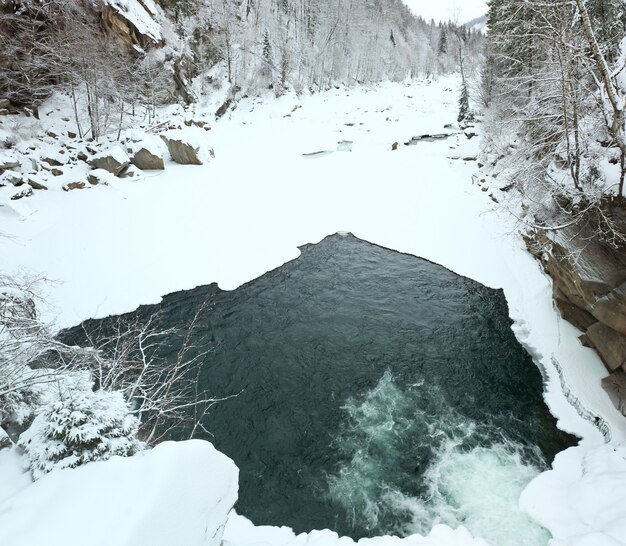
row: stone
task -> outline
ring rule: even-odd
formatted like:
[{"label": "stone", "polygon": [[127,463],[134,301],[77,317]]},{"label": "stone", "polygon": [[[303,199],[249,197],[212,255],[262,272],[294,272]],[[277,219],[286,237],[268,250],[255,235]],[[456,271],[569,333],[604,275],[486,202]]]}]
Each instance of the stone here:
[{"label": "stone", "polygon": [[101,182],[101,178],[96,174],[94,174],[95,170],[94,172],[88,174],[87,176],[87,180],[89,184],[94,185],[99,185]]},{"label": "stone", "polygon": [[81,189],[84,189],[87,185],[83,182],[72,182],[70,183],[69,183],[65,186],[62,188],[66,191]]},{"label": "stone", "polygon": [[124,150],[118,146],[100,153],[94,156],[88,161],[89,165],[97,169],[103,169],[111,173],[116,176],[120,174],[123,170],[127,168],[130,163],[130,159]]},{"label": "stone", "polygon": [[63,175],[63,171],[59,169],[56,168],[52,168],[50,171],[50,173],[54,176],[59,176]]},{"label": "stone", "polygon": [[77,135],[75,132],[69,131],[68,130],[67,134],[70,139],[74,139],[78,136]]},{"label": "stone", "polygon": [[28,183],[30,187],[36,190],[48,190],[48,188],[43,184],[35,180],[29,178]]},{"label": "stone", "polygon": [[25,182],[22,175],[18,173],[12,172],[8,172],[4,175],[3,179],[11,184],[16,187],[22,186]]},{"label": "stone", "polygon": [[614,371],[626,365],[626,337],[600,322],[597,322],[588,328],[586,334],[588,339],[597,351],[609,371]]},{"label": "stone", "polygon": [[626,417],[626,371],[621,370],[611,374],[602,380],[602,386],[617,409]]},{"label": "stone", "polygon": [[119,174],[119,178],[125,179],[128,178],[133,178],[139,175],[141,172],[136,166],[132,165],[131,166]]},{"label": "stone", "polygon": [[396,151],[398,148],[399,144],[398,142],[394,142],[392,145],[392,151]]},{"label": "stone", "polygon": [[48,157],[42,159],[42,162],[44,162],[53,167],[61,166],[64,164],[62,163],[56,159]]},{"label": "stone", "polygon": [[134,154],[131,160],[131,163],[141,170],[163,170],[165,167],[163,157],[154,153],[150,150],[142,147]]},{"label": "stone", "polygon": [[182,135],[180,138],[170,135],[160,135],[162,139],[166,144],[173,161],[179,164],[185,164],[202,165],[203,163],[199,157],[199,147],[195,147],[190,143],[184,141]]},{"label": "stone", "polygon": [[54,132],[50,130],[50,131],[47,132],[46,135],[52,138],[58,138],[58,135]]},{"label": "stone", "polygon": [[81,151],[80,150],[77,154],[77,159],[82,161],[87,162],[88,158],[88,156],[85,152]]},{"label": "stone", "polygon": [[11,158],[8,158],[4,159],[0,159],[0,170],[13,170],[19,168],[21,164],[18,160]]},{"label": "stone", "polygon": [[215,118],[216,120],[221,118],[228,110],[232,104],[232,99],[227,99],[217,110],[215,113]]},{"label": "stone", "polygon": [[28,186],[27,188],[17,193],[10,197],[11,200],[18,200],[23,198],[32,196],[33,195],[33,191],[32,187]]}]

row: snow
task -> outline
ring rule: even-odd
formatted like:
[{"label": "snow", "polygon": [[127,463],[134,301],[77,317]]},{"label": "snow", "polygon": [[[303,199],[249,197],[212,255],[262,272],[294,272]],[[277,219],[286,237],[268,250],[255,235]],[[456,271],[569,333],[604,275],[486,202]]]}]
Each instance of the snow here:
[{"label": "snow", "polygon": [[9,448],[0,450],[0,506],[4,506],[6,501],[28,486],[32,483],[29,473],[24,470],[23,465],[23,459],[19,452],[16,448]]},{"label": "snow", "polygon": [[526,489],[521,498],[521,505],[531,516],[551,529],[554,536],[553,546],[590,545],[610,544],[623,545],[626,540],[626,513],[623,494],[626,489],[626,446],[616,447],[606,444],[586,454],[581,465],[575,450],[567,450],[557,456],[559,472],[549,471],[542,474]]},{"label": "snow", "polygon": [[246,518],[233,511],[228,519],[224,535],[224,546],[343,546],[353,546],[357,544],[361,546],[457,546],[461,545],[476,546],[489,546],[486,542],[479,538],[475,538],[463,527],[454,530],[442,525],[435,525],[428,536],[412,535],[403,539],[387,536],[368,539],[362,539],[357,542],[348,537],[340,537],[334,532],[328,530],[314,531],[297,535],[289,527],[256,526]]},{"label": "snow", "polygon": [[[561,428],[584,438],[581,445],[558,455],[550,472],[540,475],[522,494],[522,506],[555,535],[554,545],[593,540],[596,546],[615,544],[613,537],[623,526],[618,517],[603,518],[605,506],[625,506],[626,487],[614,487],[624,474],[619,457],[601,457],[607,448],[621,450],[626,438],[626,421],[613,406],[599,384],[606,371],[596,354],[578,343],[580,332],[560,318],[552,303],[550,281],[524,247],[513,218],[488,197],[503,181],[483,177],[475,162],[448,158],[477,156],[480,140],[459,133],[447,139],[404,146],[415,135],[443,133],[445,124],[455,121],[458,81],[452,77],[429,83],[388,84],[351,90],[337,89],[311,96],[245,99],[208,132],[193,126],[180,131],[206,148],[215,147],[216,159],[202,166],[166,165],[166,171],[136,180],[112,180],[109,186],[86,192],[39,191],[34,197],[12,202],[0,187],[0,215],[7,238],[0,238],[1,270],[12,275],[24,270],[43,273],[53,281],[46,288],[47,301],[58,314],[46,314],[59,327],[71,326],[87,318],[125,312],[141,304],[156,303],[167,293],[217,281],[222,289],[233,289],[298,256],[301,245],[318,242],[332,232],[347,231],[373,243],[432,260],[486,285],[505,290],[516,335],[545,371],[547,382],[545,397]],[[226,537],[236,546],[260,542],[273,546],[299,541],[334,544],[337,539],[326,533],[294,538],[288,531],[247,528],[240,518],[231,518]],[[464,530],[435,529],[457,545],[473,543]],[[302,154],[336,150],[340,141],[353,141],[351,153],[330,153],[313,159]],[[592,421],[597,420],[610,435],[610,447]],[[578,500],[584,508],[588,524],[581,527]]]},{"label": "snow", "polygon": [[110,158],[114,159],[118,163],[122,164],[130,162],[130,159],[124,150],[120,146],[116,146],[111,148],[106,149],[99,153],[93,156],[91,159],[92,162],[101,159]]},{"label": "snow", "polygon": [[[56,471],[27,486],[18,480],[6,480],[14,493],[6,495],[4,487],[0,488],[0,545],[29,546],[40,544],[50,546],[129,546],[143,544],[154,546],[220,546],[224,523],[237,497],[237,469],[232,461],[217,451],[207,442],[194,440],[180,443],[166,442],[151,450],[130,458],[115,457],[105,462],[95,462],[77,469]],[[15,454],[11,450],[0,451],[0,485],[4,486],[3,467],[14,465]]]}]

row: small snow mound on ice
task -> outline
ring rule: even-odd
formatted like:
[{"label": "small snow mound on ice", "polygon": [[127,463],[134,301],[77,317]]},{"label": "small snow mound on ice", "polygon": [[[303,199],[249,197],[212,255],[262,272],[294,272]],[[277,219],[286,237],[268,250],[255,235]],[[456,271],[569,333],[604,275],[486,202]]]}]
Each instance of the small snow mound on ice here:
[{"label": "small snow mound on ice", "polygon": [[523,493],[520,499],[521,508],[543,525],[550,529],[554,537],[551,546],[589,545],[598,546],[624,545],[626,536],[626,512],[624,508],[624,491],[626,491],[626,445],[617,446],[605,445],[583,454],[581,447],[571,448],[557,455],[553,466],[559,470],[547,471],[535,478]]}]

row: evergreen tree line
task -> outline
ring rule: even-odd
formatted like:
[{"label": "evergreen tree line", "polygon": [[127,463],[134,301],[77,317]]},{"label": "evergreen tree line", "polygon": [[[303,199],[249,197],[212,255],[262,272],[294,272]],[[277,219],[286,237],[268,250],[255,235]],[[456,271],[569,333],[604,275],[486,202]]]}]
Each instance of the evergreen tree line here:
[{"label": "evergreen tree line", "polygon": [[620,51],[620,43],[626,33],[626,8],[622,0],[489,0],[488,5],[488,32],[485,64],[482,72],[479,99],[487,109],[487,142],[495,163],[499,163],[527,198],[534,221],[547,225],[559,218],[593,214],[602,218],[597,227],[615,245],[624,244],[624,235],[620,231],[616,208],[623,205],[626,147],[624,134],[625,60]]},{"label": "evergreen tree line", "polygon": [[[336,85],[354,85],[388,80],[399,81],[409,77],[434,77],[457,70],[462,59],[478,58],[482,45],[482,35],[452,23],[438,24],[415,17],[401,0],[156,0],[158,13],[146,11],[161,28],[162,40],[157,42],[142,38],[136,29],[122,39],[116,33],[116,25],[106,24],[108,5],[100,0],[0,0],[0,97],[20,107],[37,105],[58,90],[71,94],[78,123],[81,113],[86,120],[79,123],[81,135],[98,137],[125,115],[143,107],[152,116],[156,105],[180,99],[190,103],[202,92],[210,93],[212,84],[225,78],[234,92],[254,94],[271,88],[278,94],[287,89],[317,91]],[[200,89],[191,82],[202,75]]]}]

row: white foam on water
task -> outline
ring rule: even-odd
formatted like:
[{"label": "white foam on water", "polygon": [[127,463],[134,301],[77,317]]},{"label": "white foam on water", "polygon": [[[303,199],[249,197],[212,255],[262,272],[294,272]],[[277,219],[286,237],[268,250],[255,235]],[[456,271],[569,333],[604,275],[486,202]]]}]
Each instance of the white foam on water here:
[{"label": "white foam on water", "polygon": [[[350,399],[344,407],[348,423],[334,443],[347,460],[334,475],[328,477],[328,495],[348,511],[354,524],[366,529],[406,536],[416,533],[425,534],[440,523],[456,528],[462,525],[494,546],[539,546],[548,544],[551,535],[520,510],[518,500],[522,491],[546,466],[539,452],[507,440],[493,427],[486,427],[455,413],[444,401],[440,392],[417,385],[404,392],[394,383],[392,374],[388,370],[375,387],[365,394],[361,400]],[[418,497],[404,491],[396,476],[400,460],[407,460],[406,446],[415,449],[414,434],[420,434],[419,453],[415,453],[416,474],[400,478],[420,480],[418,487],[422,492]],[[443,404],[434,412],[414,409],[418,397],[435,397]],[[428,467],[422,472],[417,472],[419,463],[426,453]]]}]

